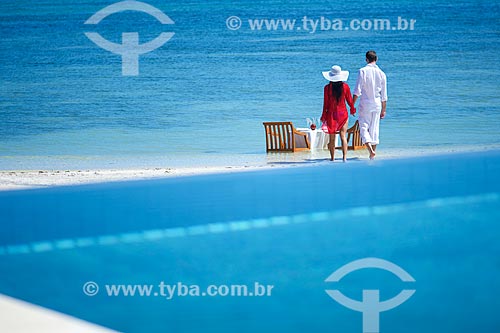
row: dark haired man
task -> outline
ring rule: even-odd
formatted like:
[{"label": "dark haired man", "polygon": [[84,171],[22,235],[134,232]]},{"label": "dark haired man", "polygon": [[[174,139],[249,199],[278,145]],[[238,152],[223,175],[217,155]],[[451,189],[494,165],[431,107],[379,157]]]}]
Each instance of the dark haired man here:
[{"label": "dark haired man", "polygon": [[358,112],[360,131],[362,142],[367,148],[370,159],[374,159],[376,154],[376,148],[379,143],[379,127],[380,119],[385,117],[386,112],[387,90],[387,81],[385,73],[378,67],[376,63],[378,59],[375,51],[367,51],[366,58],[367,65],[359,70],[358,77],[353,95],[353,101],[355,104],[359,97],[359,103]]}]

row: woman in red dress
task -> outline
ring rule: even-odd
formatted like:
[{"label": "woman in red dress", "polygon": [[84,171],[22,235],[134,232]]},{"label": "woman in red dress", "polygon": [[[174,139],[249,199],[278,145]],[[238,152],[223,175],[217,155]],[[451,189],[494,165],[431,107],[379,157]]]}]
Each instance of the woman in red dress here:
[{"label": "woman in red dress", "polygon": [[346,107],[346,101],[350,108],[350,112],[353,116],[356,112],[353,102],[351,92],[349,87],[345,82],[349,75],[349,71],[342,71],[340,66],[333,66],[331,70],[327,72],[322,72],[325,79],[331,81],[324,88],[324,99],[323,112],[321,118],[323,131],[330,135],[328,147],[331,157],[331,161],[334,161],[335,147],[335,133],[340,131],[340,135],[342,144],[343,162],[346,162],[347,150],[347,143],[346,134],[348,126],[348,115]]}]

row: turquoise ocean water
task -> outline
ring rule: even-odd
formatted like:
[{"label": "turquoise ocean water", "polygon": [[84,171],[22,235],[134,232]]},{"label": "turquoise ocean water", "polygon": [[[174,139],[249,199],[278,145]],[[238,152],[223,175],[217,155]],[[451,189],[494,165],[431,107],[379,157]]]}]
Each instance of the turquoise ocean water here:
[{"label": "turquoise ocean water", "polygon": [[[0,169],[18,169],[93,166],[97,167],[190,165],[251,159],[265,155],[262,121],[291,120],[298,126],[305,126],[305,117],[319,117],[321,113],[323,80],[321,73],[335,63],[352,72],[348,84],[354,86],[358,68],[364,65],[364,52],[374,48],[380,56],[379,66],[387,73],[389,94],[388,115],[382,125],[381,150],[426,150],[453,149],[468,146],[488,147],[500,145],[500,112],[498,55],[500,50],[498,21],[500,3],[490,1],[358,1],[353,2],[331,1],[168,1],[152,0],[146,1],[167,14],[176,24],[164,26],[147,14],[130,11],[112,14],[95,27],[83,24],[89,17],[113,1],[8,0],[0,2]],[[110,41],[120,42],[122,32],[139,32],[141,44],[153,39],[162,32],[175,32],[173,38],[157,50],[140,56],[140,76],[121,76],[121,57],[99,48],[83,34],[88,31],[97,32]],[[311,19],[342,19],[347,26],[353,19],[388,19],[395,25],[399,17],[416,20],[414,30],[335,30],[310,32],[300,29],[304,15]],[[297,19],[294,30],[251,30],[248,19]],[[238,30],[229,30],[225,20],[231,16],[241,17],[242,25]]]}]

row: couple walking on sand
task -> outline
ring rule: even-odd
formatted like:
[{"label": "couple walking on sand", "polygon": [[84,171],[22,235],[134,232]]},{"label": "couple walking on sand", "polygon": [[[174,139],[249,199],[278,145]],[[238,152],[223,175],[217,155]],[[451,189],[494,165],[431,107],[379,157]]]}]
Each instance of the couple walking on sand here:
[{"label": "couple walking on sand", "polygon": [[379,125],[380,119],[385,117],[386,112],[387,90],[386,75],[376,64],[378,59],[375,51],[367,51],[366,58],[367,65],[359,70],[357,81],[353,96],[349,87],[345,82],[349,75],[349,71],[342,71],[340,66],[333,66],[331,70],[327,72],[323,72],[323,76],[330,81],[324,88],[324,99],[323,112],[321,118],[323,124],[322,129],[331,136],[328,146],[332,161],[334,160],[335,148],[335,133],[340,132],[343,156],[343,161],[346,162],[347,148],[347,143],[346,134],[348,126],[348,115],[346,105],[346,101],[349,106],[351,115],[356,114],[355,102],[359,99],[358,114],[361,138],[369,153],[370,159],[374,159],[376,155],[376,148],[379,143]]}]

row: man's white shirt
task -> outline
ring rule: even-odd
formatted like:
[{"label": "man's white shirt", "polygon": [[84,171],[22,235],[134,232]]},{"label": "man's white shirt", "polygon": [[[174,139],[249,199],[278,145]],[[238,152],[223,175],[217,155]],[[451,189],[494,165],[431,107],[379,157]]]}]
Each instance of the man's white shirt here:
[{"label": "man's white shirt", "polygon": [[387,101],[387,82],[385,73],[375,64],[368,64],[359,70],[358,77],[353,95],[359,96],[359,106],[358,108],[360,112],[377,112],[381,110],[381,102]]}]

